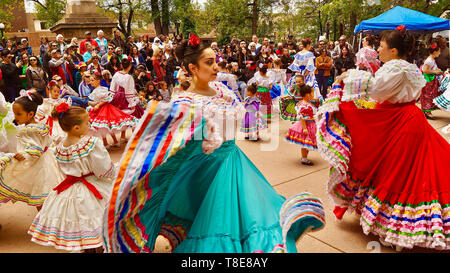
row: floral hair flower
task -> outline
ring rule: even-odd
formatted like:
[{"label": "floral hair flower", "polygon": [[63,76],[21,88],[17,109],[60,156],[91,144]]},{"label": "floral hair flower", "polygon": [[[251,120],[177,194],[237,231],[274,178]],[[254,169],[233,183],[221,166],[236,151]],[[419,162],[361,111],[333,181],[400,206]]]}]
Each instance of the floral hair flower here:
[{"label": "floral hair flower", "polygon": [[55,80],[51,80],[48,84],[49,89],[50,88],[58,84],[57,83]]},{"label": "floral hair flower", "polygon": [[194,34],[195,33],[190,33],[189,38],[189,44],[195,48],[196,47],[200,44],[200,41],[199,37]]},{"label": "floral hair flower", "polygon": [[433,44],[433,46],[432,44],[430,48],[434,50],[435,49],[437,48],[437,44]]},{"label": "floral hair flower", "polygon": [[399,25],[396,29],[396,30],[401,32],[402,35],[405,35],[406,31],[406,29],[405,25]]},{"label": "floral hair flower", "polygon": [[59,114],[59,118],[61,118],[63,114],[69,110],[69,105],[65,102],[63,102],[56,106],[56,110]]}]

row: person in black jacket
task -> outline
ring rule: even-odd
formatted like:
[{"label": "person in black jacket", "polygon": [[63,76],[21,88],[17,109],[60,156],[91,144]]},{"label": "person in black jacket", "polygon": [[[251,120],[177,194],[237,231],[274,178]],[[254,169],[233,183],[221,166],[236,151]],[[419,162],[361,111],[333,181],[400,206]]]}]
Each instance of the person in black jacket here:
[{"label": "person in black jacket", "polygon": [[335,66],[337,74],[336,76],[338,76],[350,69],[355,68],[354,56],[350,53],[350,51],[346,45],[345,45],[341,48],[341,52],[340,55],[336,58],[335,62]]},{"label": "person in black jacket", "polygon": [[23,87],[21,81],[19,77],[19,70],[17,66],[12,62],[14,55],[7,49],[2,49],[1,56],[4,62],[0,66],[4,83],[4,91],[3,93],[7,102],[14,102],[15,98],[19,96],[19,92]]},{"label": "person in black jacket", "polygon": [[122,38],[119,30],[115,30],[114,33],[114,37],[111,41],[111,42],[115,47],[115,48],[119,47],[123,49],[125,49],[126,45],[125,41]]}]

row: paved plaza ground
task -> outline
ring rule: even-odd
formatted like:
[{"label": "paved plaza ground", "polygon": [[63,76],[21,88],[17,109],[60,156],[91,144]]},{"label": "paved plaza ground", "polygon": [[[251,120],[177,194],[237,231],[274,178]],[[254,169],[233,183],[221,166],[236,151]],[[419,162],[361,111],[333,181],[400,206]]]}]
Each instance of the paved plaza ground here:
[{"label": "paved plaza ground", "polygon": [[[281,120],[271,124],[270,139],[265,141],[253,142],[238,139],[237,144],[254,163],[274,187],[278,193],[286,197],[296,193],[307,191],[320,198],[324,204],[326,215],[326,225],[322,230],[306,234],[296,243],[299,253],[367,253],[371,252],[392,253],[395,249],[380,245],[376,236],[371,235],[367,236],[363,234],[357,215],[347,213],[342,221],[336,221],[332,213],[333,206],[326,194],[326,184],[328,176],[329,164],[321,158],[318,152],[311,152],[308,158],[316,164],[312,166],[305,166],[300,164],[300,149],[298,145],[286,143],[283,138],[291,123],[287,121]],[[31,242],[27,231],[38,210],[20,202],[13,204],[5,204],[0,206],[0,223],[3,227],[0,231],[0,253],[40,253],[63,252],[67,251],[57,250],[53,247],[44,247]],[[432,112],[437,119],[429,121],[432,126],[442,134],[440,129],[450,123],[450,113],[441,111]],[[168,244],[163,238],[159,237],[156,244],[155,252],[169,252]],[[119,161],[124,148],[124,144],[120,149],[111,150],[111,156],[114,161]],[[403,252],[440,252],[421,248],[410,250],[403,249]],[[278,123],[279,130],[276,129]]]}]

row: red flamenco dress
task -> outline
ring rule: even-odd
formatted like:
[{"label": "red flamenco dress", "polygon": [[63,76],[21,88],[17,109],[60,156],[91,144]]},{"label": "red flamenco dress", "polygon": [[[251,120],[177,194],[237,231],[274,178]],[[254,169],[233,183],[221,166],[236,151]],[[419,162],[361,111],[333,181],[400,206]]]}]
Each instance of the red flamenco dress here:
[{"label": "red flamenco dress", "polygon": [[[369,73],[354,70],[350,71],[343,91],[340,85],[335,84],[332,91],[323,105],[318,111],[319,118],[317,140],[321,155],[330,162],[330,176],[328,182],[328,194],[336,206],[334,211],[336,218],[341,219],[346,210],[355,211],[361,216],[360,223],[365,234],[372,233],[379,236],[382,243],[401,247],[412,248],[416,246],[429,248],[450,250],[450,145],[427,121],[422,112],[415,103],[425,82],[417,66],[402,60],[392,60],[384,64],[374,78]],[[377,101],[376,109],[358,109],[352,101],[361,98],[364,92]],[[367,89],[354,91],[364,85]]]},{"label": "red flamenco dress", "polygon": [[114,106],[110,103],[112,98],[108,91],[106,87],[97,87],[91,94],[89,98],[96,103],[106,102],[97,109],[90,107],[88,109],[89,115],[90,129],[100,136],[103,137],[111,133],[115,133],[124,131],[128,128],[132,128],[137,124],[138,120],[137,118],[122,111],[118,108]]}]

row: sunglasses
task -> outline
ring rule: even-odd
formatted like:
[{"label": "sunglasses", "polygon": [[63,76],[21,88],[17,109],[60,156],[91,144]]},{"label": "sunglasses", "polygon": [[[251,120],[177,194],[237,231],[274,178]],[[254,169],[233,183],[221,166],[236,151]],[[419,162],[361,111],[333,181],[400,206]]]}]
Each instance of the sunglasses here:
[{"label": "sunglasses", "polygon": [[88,75],[83,76],[86,78],[90,78],[90,76]]},{"label": "sunglasses", "polygon": [[58,78],[60,79],[54,79],[57,81],[62,81],[62,78]]},{"label": "sunglasses", "polygon": [[37,61],[37,60],[33,58],[31,59],[29,60],[31,61]]}]

